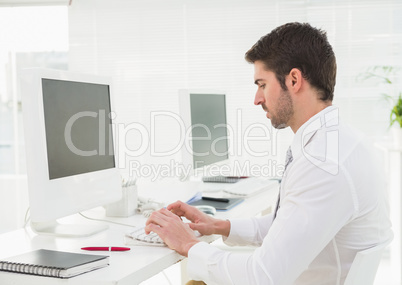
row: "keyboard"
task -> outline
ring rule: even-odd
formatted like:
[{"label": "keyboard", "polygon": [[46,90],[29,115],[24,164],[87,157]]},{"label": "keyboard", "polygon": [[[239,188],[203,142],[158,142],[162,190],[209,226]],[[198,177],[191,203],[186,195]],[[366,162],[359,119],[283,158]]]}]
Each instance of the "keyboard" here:
[{"label": "keyboard", "polygon": [[[135,241],[140,244],[146,245],[159,246],[167,246],[161,238],[156,233],[152,232],[151,233],[147,235],[145,232],[145,226],[140,226],[135,228],[132,232],[128,233],[127,236]],[[198,231],[194,231],[196,237],[200,237],[201,235]]]},{"label": "keyboard", "polygon": [[254,195],[259,193],[265,191],[278,187],[278,180],[272,179],[264,179],[253,177],[251,178],[243,179],[237,183],[230,187],[225,188],[223,191],[232,194],[237,195],[242,197],[246,197]]},{"label": "keyboard", "polygon": [[141,226],[136,228],[132,232],[128,233],[127,236],[140,243],[144,243],[146,245],[165,246],[167,245],[164,242],[156,233],[152,232],[151,233],[147,235],[145,232],[145,226]]},{"label": "keyboard", "polygon": [[221,183],[235,183],[245,177],[235,176],[203,176],[202,179],[203,182]]}]

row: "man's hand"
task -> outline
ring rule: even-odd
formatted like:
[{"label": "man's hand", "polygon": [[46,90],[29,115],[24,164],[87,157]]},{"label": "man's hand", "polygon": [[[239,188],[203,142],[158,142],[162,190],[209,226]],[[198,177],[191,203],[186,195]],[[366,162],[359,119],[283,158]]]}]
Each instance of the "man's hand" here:
[{"label": "man's hand", "polygon": [[170,248],[176,251],[180,254],[184,256],[188,256],[188,252],[191,247],[195,244],[199,242],[195,235],[194,231],[188,226],[190,225],[184,223],[179,216],[176,215],[166,209],[163,208],[158,211],[153,212],[146,222],[145,233],[148,234],[151,232],[154,232],[159,235]]},{"label": "man's hand", "polygon": [[202,212],[196,208],[180,201],[174,203],[167,206],[167,209],[178,216],[182,217],[182,216],[192,222],[189,224],[190,228],[199,232],[203,235],[219,234],[224,236],[228,236],[230,231],[230,222],[226,220],[219,220],[212,217]]},{"label": "man's hand", "polygon": [[[162,209],[152,213],[148,220],[146,222],[145,232],[148,234],[154,232],[159,235],[170,248],[175,250],[180,254],[187,257],[189,249],[195,244],[199,242],[194,233],[196,229],[200,234],[204,235],[219,234],[224,236],[228,236],[230,231],[230,222],[226,220],[219,220],[209,216],[194,207],[180,201],[174,203],[167,206],[167,209]],[[187,224],[182,221],[180,217],[184,217],[192,222]]]}]

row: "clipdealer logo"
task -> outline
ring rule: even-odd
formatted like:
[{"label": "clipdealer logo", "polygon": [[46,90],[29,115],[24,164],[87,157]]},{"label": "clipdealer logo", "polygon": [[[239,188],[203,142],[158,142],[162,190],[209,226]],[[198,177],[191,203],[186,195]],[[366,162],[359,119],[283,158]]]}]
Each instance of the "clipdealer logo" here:
[{"label": "clipdealer logo", "polygon": [[[107,155],[118,154],[119,169],[127,168],[126,158],[137,158],[149,151],[151,156],[158,157],[169,157],[185,149],[188,153],[203,157],[211,153],[216,156],[241,155],[245,152],[248,156],[255,157],[277,156],[277,135],[279,130],[260,123],[255,123],[248,126],[243,131],[241,110],[237,110],[237,123],[235,128],[230,125],[217,125],[213,128],[226,128],[227,137],[215,139],[210,143],[211,147],[209,151],[200,153],[194,153],[191,142],[195,140],[212,140],[212,132],[207,126],[199,124],[186,129],[183,121],[180,116],[175,113],[167,111],[155,111],[150,113],[150,129],[137,122],[112,124],[111,127],[106,128],[106,114],[104,109],[98,112],[84,111],[71,116],[66,125],[64,132],[65,141],[67,146],[72,153],[82,156]],[[312,164],[333,175],[339,174],[339,132],[337,127],[339,123],[339,110],[335,108],[325,114],[314,119],[303,129],[302,138],[302,153]],[[99,121],[99,135],[97,149],[87,150],[82,150],[74,145],[71,135],[72,129],[77,121],[84,117],[90,117]],[[280,176],[283,171],[283,164],[277,164],[276,160],[268,160],[267,165],[253,165],[250,160],[242,163],[236,161],[232,169],[226,169],[227,165],[219,168],[213,168],[216,175],[228,175],[233,172],[241,175],[245,173],[253,173],[260,176]],[[176,162],[157,166],[149,164],[141,164],[136,160],[128,159],[130,172],[138,176],[162,176],[185,175],[191,171],[189,167]],[[156,148],[157,119],[162,120],[172,119],[180,130],[180,135],[173,148],[164,151],[158,152]],[[135,132],[140,139],[139,148],[133,149],[129,148],[126,141],[129,134]],[[219,152],[214,146],[224,138],[229,142],[227,152]],[[254,149],[251,142],[266,141],[269,149]],[[192,137],[193,128],[202,128],[206,136],[198,137]],[[115,143],[116,151],[113,150],[111,141],[112,137],[112,129],[115,134]],[[109,131],[108,137],[110,141],[107,150],[105,142],[106,131]],[[325,136],[319,140],[314,140],[310,143],[311,138],[316,135]],[[257,129],[263,132],[262,136],[251,135]],[[316,145],[314,141],[325,141],[323,145]],[[110,113],[109,118],[115,119],[116,113]],[[237,145],[231,144],[233,140],[237,140]]]},{"label": "clipdealer logo", "polygon": [[[339,133],[338,129],[339,121],[339,108],[335,108],[330,111],[310,121],[304,129],[302,135],[302,153],[311,163],[329,174],[336,175],[339,173]],[[309,143],[312,137],[317,135],[323,137],[318,140],[314,140],[310,143]],[[326,143],[320,145],[316,144],[315,141],[324,142]],[[318,133],[317,130],[321,130]]]},{"label": "clipdealer logo", "polygon": [[[277,155],[277,138],[278,130],[261,123],[254,123],[249,125],[243,129],[242,116],[240,108],[237,112],[237,118],[235,127],[228,124],[218,124],[213,126],[214,129],[225,129],[226,137],[213,138],[212,134],[213,130],[202,124],[194,125],[186,128],[184,122],[180,116],[175,113],[167,111],[155,111],[150,113],[150,129],[138,122],[112,124],[111,128],[107,128],[105,110],[99,110],[99,112],[88,111],[80,112],[70,117],[66,124],[64,135],[65,141],[67,146],[72,153],[82,156],[107,155],[111,155],[115,153],[119,156],[120,167],[125,168],[125,157],[140,157],[146,153],[149,152],[152,157],[167,157],[175,154],[179,152],[184,148],[189,153],[200,157],[204,157],[212,154],[216,156],[222,156],[233,155],[240,156],[245,153],[252,157],[265,157],[270,155],[274,156]],[[79,120],[85,117],[89,117],[99,121],[99,135],[98,146],[93,146],[93,150],[83,150],[78,148],[74,143],[72,139],[72,131],[75,123],[79,124]],[[158,120],[173,120],[172,124],[175,124],[180,130],[180,134],[171,149],[158,152],[156,140],[158,130],[157,121]],[[210,141],[210,150],[202,152],[195,152],[192,145],[193,141]],[[105,139],[106,135],[105,132],[109,131],[108,138],[112,139],[112,130],[113,130],[115,141],[115,151],[114,153],[109,142],[109,149],[106,149]],[[139,139],[139,144],[135,147],[127,143],[127,138],[134,132]],[[226,140],[228,144],[228,148],[223,152],[218,150],[217,146],[222,140]],[[267,142],[264,149],[252,147],[254,142]],[[204,135],[196,137],[192,136],[193,129],[202,129]],[[111,113],[108,117],[116,118],[116,113]],[[261,135],[255,135],[254,132],[258,132]]]}]

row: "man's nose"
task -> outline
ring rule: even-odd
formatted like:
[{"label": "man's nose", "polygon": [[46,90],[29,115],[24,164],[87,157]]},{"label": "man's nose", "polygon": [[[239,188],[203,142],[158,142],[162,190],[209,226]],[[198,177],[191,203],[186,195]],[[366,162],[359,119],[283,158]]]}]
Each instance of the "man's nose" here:
[{"label": "man's nose", "polygon": [[260,104],[264,103],[264,99],[263,92],[259,89],[258,89],[255,95],[255,97],[254,104],[257,105],[262,105]]}]

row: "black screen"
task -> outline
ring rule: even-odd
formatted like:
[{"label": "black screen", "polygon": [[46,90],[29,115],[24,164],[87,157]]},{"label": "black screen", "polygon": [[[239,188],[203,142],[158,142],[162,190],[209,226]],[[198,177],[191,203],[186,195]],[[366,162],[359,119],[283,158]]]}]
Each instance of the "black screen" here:
[{"label": "black screen", "polygon": [[228,144],[226,120],[226,104],[224,95],[204,94],[190,94],[191,120],[192,129],[193,159],[193,165],[194,169],[215,163],[224,160],[228,159]]},{"label": "black screen", "polygon": [[115,162],[113,149],[112,130],[110,115],[111,110],[110,103],[110,90],[109,85],[87,83],[49,79],[42,79],[43,102],[46,136],[49,176],[50,179],[54,179],[106,169],[115,167]]}]

